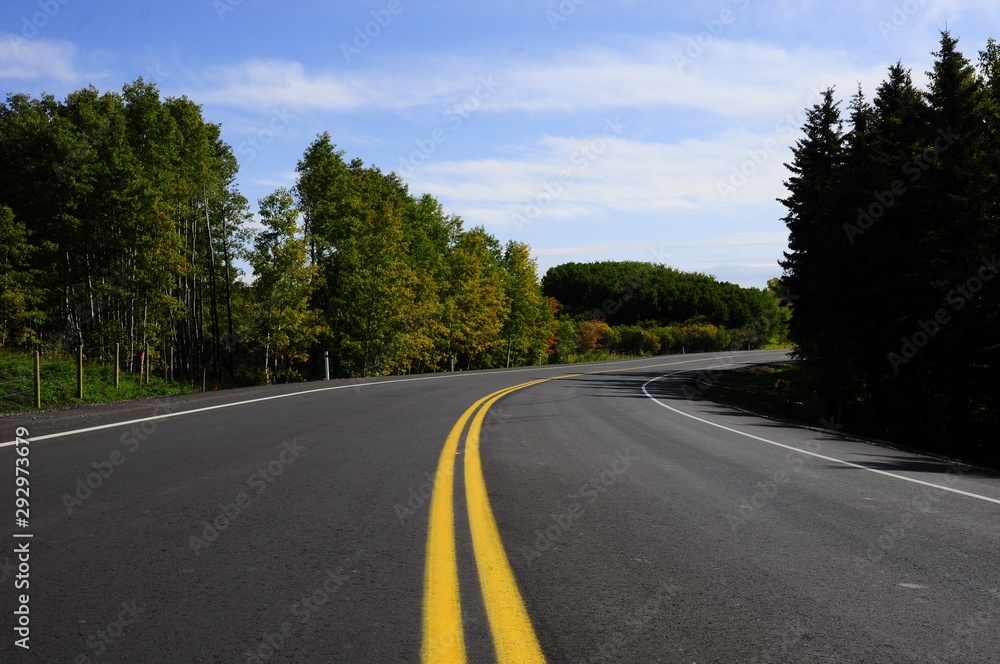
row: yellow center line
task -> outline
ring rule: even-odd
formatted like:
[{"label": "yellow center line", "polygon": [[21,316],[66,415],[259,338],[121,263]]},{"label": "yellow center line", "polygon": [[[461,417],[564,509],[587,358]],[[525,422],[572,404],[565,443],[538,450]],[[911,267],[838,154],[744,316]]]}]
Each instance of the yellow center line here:
[{"label": "yellow center line", "polygon": [[[475,415],[466,438],[465,477],[467,506],[474,553],[484,602],[492,636],[498,664],[544,664],[545,660],[502,543],[499,531],[488,498],[480,455],[480,431],[486,413],[495,402],[510,391],[492,397]],[[515,388],[527,387],[530,383]]]},{"label": "yellow center line", "polygon": [[[508,388],[481,398],[463,413],[450,432],[440,456],[431,499],[425,569],[422,646],[421,661],[425,664],[464,664],[466,660],[454,527],[454,478],[455,458],[462,433],[468,420],[481,405],[492,397],[498,398],[514,388]],[[534,381],[517,387],[522,387],[542,381]]]},{"label": "yellow center line", "polygon": [[[451,430],[440,455],[431,498],[425,568],[421,664],[467,664],[457,562],[454,517],[454,482],[455,460],[466,424],[473,419],[466,436],[464,473],[467,507],[474,554],[485,607],[499,664],[545,664],[545,659],[506,554],[488,497],[480,455],[480,432],[486,414],[492,405],[511,392],[551,380],[619,371],[629,371],[707,361],[701,358],[637,367],[617,367],[612,369],[540,379],[499,390],[479,399],[463,413]],[[711,359],[729,359],[743,356],[733,355]]]}]

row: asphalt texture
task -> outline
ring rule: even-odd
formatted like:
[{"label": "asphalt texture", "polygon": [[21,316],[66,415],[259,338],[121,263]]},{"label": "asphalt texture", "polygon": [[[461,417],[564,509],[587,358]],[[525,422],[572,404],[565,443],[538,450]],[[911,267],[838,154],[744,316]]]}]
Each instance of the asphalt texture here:
[{"label": "asphalt texture", "polygon": [[[8,542],[0,551],[0,662],[419,662],[429,500],[442,447],[457,418],[481,396],[531,380],[564,376],[508,394],[489,410],[484,423],[481,447],[487,490],[506,551],[548,663],[996,662],[1000,647],[1000,476],[750,415],[701,398],[702,388],[737,363],[775,361],[780,352],[668,356],[597,364],[305,384],[184,396],[0,418],[0,442],[13,441],[18,426],[29,432],[30,525],[15,525],[16,446],[0,447],[0,535]],[[455,473],[456,546],[469,662],[494,662],[493,646],[471,552],[461,473]],[[29,594],[29,650],[16,646],[21,594]],[[19,553],[29,543],[28,589],[18,589]]]}]

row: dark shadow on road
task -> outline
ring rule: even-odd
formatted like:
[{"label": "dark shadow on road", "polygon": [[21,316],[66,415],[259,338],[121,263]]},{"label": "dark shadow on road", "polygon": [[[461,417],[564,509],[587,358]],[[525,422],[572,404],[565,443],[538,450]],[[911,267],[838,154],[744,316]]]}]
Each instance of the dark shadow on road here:
[{"label": "dark shadow on road", "polygon": [[[870,469],[888,472],[905,473],[903,472],[944,474],[950,471],[950,474],[962,477],[980,477],[994,479],[1000,479],[1000,473],[963,465],[957,462],[949,462],[930,458],[914,457],[901,457],[886,455],[863,455],[862,459],[844,459]],[[831,463],[829,467],[846,470],[856,470],[848,466]]]}]

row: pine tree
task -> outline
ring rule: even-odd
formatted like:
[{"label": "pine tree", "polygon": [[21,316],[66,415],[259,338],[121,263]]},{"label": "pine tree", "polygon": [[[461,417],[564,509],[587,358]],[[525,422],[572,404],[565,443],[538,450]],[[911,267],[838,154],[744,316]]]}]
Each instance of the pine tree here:
[{"label": "pine tree", "polygon": [[830,397],[834,399],[840,390],[831,387],[845,380],[845,368],[839,358],[843,352],[841,328],[849,323],[849,312],[844,309],[845,296],[840,271],[847,244],[844,240],[844,219],[849,218],[845,204],[843,177],[845,150],[840,114],[831,89],[824,93],[823,100],[808,111],[803,136],[793,149],[793,162],[785,166],[793,173],[786,183],[790,195],[781,201],[789,210],[784,220],[789,230],[789,252],[785,254],[783,284],[796,297],[789,335],[797,345],[797,354],[807,359],[824,377],[823,384],[831,386]]}]

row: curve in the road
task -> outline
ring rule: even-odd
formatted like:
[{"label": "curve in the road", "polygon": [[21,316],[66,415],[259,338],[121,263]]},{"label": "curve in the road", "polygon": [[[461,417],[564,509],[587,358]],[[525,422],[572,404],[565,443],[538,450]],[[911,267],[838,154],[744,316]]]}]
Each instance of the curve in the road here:
[{"label": "curve in the road", "polygon": [[659,405],[668,410],[701,423],[761,442],[817,458],[826,461],[925,486],[1000,505],[1000,499],[990,497],[958,489],[941,484],[934,483],[878,469],[841,459],[798,448],[728,427],[674,408],[653,396],[647,388],[651,384],[662,379],[672,377],[686,372],[688,370],[681,370],[666,374],[650,380],[643,384],[642,391],[646,396]]},{"label": "curve in the road", "polygon": [[[463,664],[467,662],[459,582],[455,525],[454,490],[455,457],[465,451],[464,473],[467,509],[475,561],[495,652],[499,664],[545,664],[545,659],[509,561],[490,505],[481,462],[479,443],[481,428],[486,414],[495,403],[512,392],[545,382],[582,375],[578,373],[531,381],[503,389],[482,397],[466,410],[453,427],[442,450],[436,472],[429,517],[425,567],[421,660],[423,664]],[[702,362],[701,358],[633,367],[624,370],[640,370]],[[589,375],[622,370],[616,368],[585,373]],[[468,424],[464,448],[461,444],[462,434]]]}]

